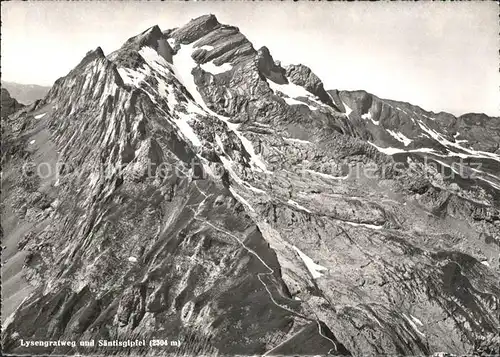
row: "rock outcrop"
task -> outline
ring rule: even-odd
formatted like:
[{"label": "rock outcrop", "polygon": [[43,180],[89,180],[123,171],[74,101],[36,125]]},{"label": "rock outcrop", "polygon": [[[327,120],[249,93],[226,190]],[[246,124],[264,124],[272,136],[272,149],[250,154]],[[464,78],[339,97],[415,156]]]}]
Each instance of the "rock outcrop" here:
[{"label": "rock outcrop", "polygon": [[11,97],[9,92],[5,88],[1,88],[1,115],[2,119],[17,111],[23,107],[25,107],[21,104],[15,99]]}]

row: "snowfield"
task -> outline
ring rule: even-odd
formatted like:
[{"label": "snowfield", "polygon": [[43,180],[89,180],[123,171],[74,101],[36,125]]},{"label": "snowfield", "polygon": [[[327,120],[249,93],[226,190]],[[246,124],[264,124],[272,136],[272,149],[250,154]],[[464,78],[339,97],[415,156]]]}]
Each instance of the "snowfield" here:
[{"label": "snowfield", "polygon": [[367,113],[365,113],[361,115],[361,118],[365,120],[370,120],[373,124],[378,126],[380,124],[379,121],[374,120],[371,113],[369,112]]},{"label": "snowfield", "polygon": [[289,204],[299,209],[300,210],[304,211],[308,213],[311,213],[311,211],[306,208],[302,206],[296,202],[290,199],[286,202]]},{"label": "snowfield", "polygon": [[404,144],[404,146],[408,146],[414,140],[410,139],[403,134],[399,132],[397,132],[387,129],[386,131],[393,137]]},{"label": "snowfield", "polygon": [[306,266],[314,280],[315,279],[322,277],[324,274],[320,272],[327,270],[329,270],[325,267],[315,263],[310,257],[305,254],[299,249],[296,246],[292,245],[292,248],[295,250]]},{"label": "snowfield", "polygon": [[201,68],[206,72],[213,74],[218,74],[223,73],[229,71],[233,68],[232,64],[228,63],[223,63],[222,65],[218,66],[213,63],[213,61],[211,61],[204,64],[201,64]]},{"label": "snowfield", "polygon": [[349,118],[349,116],[352,112],[353,111],[346,103],[342,101],[343,106],[345,107],[346,111],[345,115]]},{"label": "snowfield", "polygon": [[299,97],[304,97],[322,106],[327,106],[316,99],[316,96],[311,93],[301,86],[292,83],[290,80],[288,84],[278,84],[270,80],[266,80],[273,92],[279,91],[288,97],[283,98],[288,104],[293,105],[297,105],[299,104],[308,106],[312,110],[316,110],[319,109],[305,102],[295,99]]}]

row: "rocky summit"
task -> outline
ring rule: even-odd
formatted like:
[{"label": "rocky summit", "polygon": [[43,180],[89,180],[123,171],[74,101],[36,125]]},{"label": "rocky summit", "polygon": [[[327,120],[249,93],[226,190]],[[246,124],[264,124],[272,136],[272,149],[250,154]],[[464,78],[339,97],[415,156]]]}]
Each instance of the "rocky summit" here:
[{"label": "rocky summit", "polygon": [[[328,89],[311,69],[301,64],[283,66],[266,46],[256,50],[237,27],[222,24],[211,14],[170,30],[155,26],[126,41],[122,47],[106,56],[100,47],[88,52],[79,64],[64,77],[57,80],[45,98],[19,110],[2,120],[2,346],[6,354],[227,355],[366,355],[499,354],[500,247],[500,119],[480,114],[454,115],[430,112],[412,104],[379,98],[367,92]],[[96,341],[85,346],[77,341]]]}]

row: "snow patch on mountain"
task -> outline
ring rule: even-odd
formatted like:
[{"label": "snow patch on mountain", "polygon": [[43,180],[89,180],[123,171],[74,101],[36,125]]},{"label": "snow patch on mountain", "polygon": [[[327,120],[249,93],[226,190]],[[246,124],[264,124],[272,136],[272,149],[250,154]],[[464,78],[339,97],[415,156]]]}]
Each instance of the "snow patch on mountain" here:
[{"label": "snow patch on mountain", "polygon": [[41,113],[43,114],[35,115],[34,118],[36,119],[40,119],[44,117],[47,113]]},{"label": "snow patch on mountain", "polygon": [[367,113],[365,113],[361,115],[361,118],[365,120],[370,120],[373,124],[378,126],[381,123],[378,121],[374,120],[371,113],[369,112]]},{"label": "snow patch on mountain", "polygon": [[146,74],[137,71],[126,68],[118,68],[117,70],[120,76],[125,84],[137,87],[139,87],[141,82],[146,78]]},{"label": "snow patch on mountain", "polygon": [[454,137],[455,141],[457,144],[465,142],[468,142],[468,140],[464,139],[457,139],[460,134],[458,131],[453,137]]},{"label": "snow patch on mountain", "polygon": [[353,111],[346,103],[342,101],[343,106],[344,106],[346,111],[345,115],[349,118],[349,116]]},{"label": "snow patch on mountain", "polygon": [[167,41],[169,45],[173,48],[175,47],[176,42],[175,38],[168,38]]},{"label": "snow patch on mountain", "polygon": [[290,199],[286,202],[289,204],[299,209],[300,210],[304,211],[308,213],[311,213],[311,211],[306,208],[305,207]]},{"label": "snow patch on mountain", "polygon": [[268,81],[269,85],[273,91],[277,90],[288,96],[292,98],[301,97],[310,97],[312,94],[305,89],[304,87],[296,85],[291,82],[287,84],[278,84],[270,80]]},{"label": "snow patch on mountain", "polygon": [[[160,95],[164,97],[168,100],[169,96],[168,97],[169,93],[168,88],[165,82],[163,81],[159,81],[158,84],[158,90]],[[173,98],[175,103],[175,95]],[[170,98],[172,98],[171,96]],[[170,105],[170,102],[169,103]]]},{"label": "snow patch on mountain", "polygon": [[214,49],[214,46],[208,45],[204,45],[200,47],[197,47],[197,49],[210,51]]},{"label": "snow patch on mountain", "polygon": [[288,105],[305,105],[309,107],[309,109],[314,110],[312,111],[319,109],[317,108],[312,106],[304,102],[297,100],[293,98],[285,97],[283,97],[283,98]]},{"label": "snow patch on mountain", "polygon": [[410,316],[413,321],[421,326],[423,326],[423,324],[419,319],[414,316],[410,314]]},{"label": "snow patch on mountain", "polygon": [[153,71],[163,75],[167,71],[171,71],[169,67],[169,63],[154,49],[148,46],[140,48],[139,53],[140,55],[153,70]]},{"label": "snow patch on mountain", "polygon": [[415,331],[420,335],[423,337],[425,337],[425,334],[419,330],[419,329],[413,320],[409,318],[406,314],[403,314],[404,317]]},{"label": "snow patch on mountain", "polygon": [[500,155],[492,153],[481,151],[477,151],[472,149],[468,149],[462,146],[455,142],[451,142],[436,131],[428,127],[423,123],[419,119],[418,124],[421,128],[423,130],[428,134],[435,140],[444,146],[448,148],[452,147],[463,151],[468,154],[466,157],[475,158],[486,158],[495,160],[500,162]]},{"label": "snow patch on mountain", "polygon": [[240,195],[231,187],[229,189],[232,194],[237,200],[245,205],[253,212],[255,212],[255,210],[247,200],[245,199]]},{"label": "snow patch on mountain", "polygon": [[390,147],[384,148],[380,147],[369,141],[367,142],[374,147],[379,151],[385,154],[389,155],[393,155],[398,153],[402,153],[406,152],[405,150],[397,148]]},{"label": "snow patch on mountain", "polygon": [[215,75],[229,71],[233,68],[232,64],[228,63],[223,63],[223,64],[219,66],[214,64],[213,61],[211,61],[200,65],[202,66],[201,67],[204,71]]},{"label": "snow patch on mountain", "polygon": [[393,137],[397,140],[401,142],[406,146],[407,146],[414,140],[410,139],[400,132],[397,132],[387,129],[387,132]]},{"label": "snow patch on mountain", "polygon": [[435,149],[429,148],[422,148],[418,149],[406,150],[398,148],[390,147],[384,148],[380,147],[373,143],[369,141],[367,142],[374,147],[379,151],[383,153],[388,155],[392,155],[400,153],[427,153],[443,157],[454,156],[458,156],[454,153],[453,153],[446,155],[442,155],[437,153]]},{"label": "snow patch on mountain", "polygon": [[193,119],[187,114],[180,112],[178,114],[178,119],[174,119],[174,121],[177,126],[184,136],[196,146],[201,146],[202,144],[200,140],[196,134],[195,133],[193,129],[189,124],[189,121]]},{"label": "snow patch on mountain", "polygon": [[289,142],[294,142],[304,144],[311,144],[311,142],[306,140],[298,139],[294,138],[290,138],[282,137],[284,141]]},{"label": "snow patch on mountain", "polygon": [[272,172],[268,171],[265,164],[260,157],[260,155],[256,155],[253,145],[250,141],[250,140],[243,136],[243,134],[239,131],[238,131],[234,128],[233,127],[233,132],[238,136],[242,143],[245,149],[250,156],[251,163],[252,163],[262,171],[267,173],[271,173]]},{"label": "snow patch on mountain", "polygon": [[[167,84],[169,74],[175,73],[168,62],[151,47],[145,46],[138,51],[147,64],[137,70],[133,70],[125,68],[118,68],[118,72],[123,79],[124,83],[132,85],[143,90],[150,98],[154,103],[156,100],[154,94],[158,94],[163,98],[167,99],[170,110],[170,116],[165,113],[165,117],[170,119],[178,128],[182,136],[194,145],[198,147],[202,145],[200,140],[188,122],[195,120],[190,115],[179,111],[174,111],[175,106],[180,103],[176,99],[172,85]],[[156,89],[144,80],[152,74],[156,78],[158,85]],[[185,109],[192,110],[196,106],[188,102]],[[198,112],[205,114],[200,109]],[[148,88],[141,88],[142,85]]]},{"label": "snow patch on mountain", "polygon": [[300,249],[293,245],[292,244],[292,248],[295,250],[306,266],[306,267],[314,279],[320,278],[324,275],[321,271],[329,270],[325,267],[315,263],[313,259],[312,259],[301,251]]},{"label": "snow patch on mountain", "polygon": [[225,156],[220,156],[220,159],[223,164],[224,167],[228,172],[231,177],[237,184],[242,185],[243,185],[243,180],[240,178],[239,177],[233,169],[232,166],[232,160],[229,159]]},{"label": "snow patch on mountain", "polygon": [[266,194],[266,191],[259,189],[254,186],[250,185],[247,181],[243,182],[243,186],[248,189],[259,194]]},{"label": "snow patch on mountain", "polygon": [[217,134],[215,134],[215,141],[223,153],[225,154],[224,146],[222,141],[219,135]]},{"label": "snow patch on mountain", "polygon": [[320,172],[307,169],[306,172],[308,172],[312,174],[317,175],[324,178],[328,179],[341,180],[346,180],[349,176],[350,175],[340,176],[335,176],[327,174]]},{"label": "snow patch on mountain", "polygon": [[208,109],[205,104],[200,94],[194,81],[194,78],[192,74],[192,70],[196,67],[196,63],[191,57],[193,50],[193,43],[188,45],[181,45],[181,47],[173,58],[174,72],[176,76],[179,80],[193,97],[196,103],[206,110]]},{"label": "snow patch on mountain", "polygon": [[299,104],[306,105],[312,110],[316,110],[319,109],[309,104],[296,99],[296,98],[300,97],[304,97],[309,99],[312,101],[317,102],[313,94],[307,91],[304,87],[296,85],[291,82],[287,84],[278,84],[272,81],[273,80],[268,80],[269,87],[276,93],[278,91],[282,93],[288,97],[282,98],[288,103],[286,104],[295,105]]},{"label": "snow patch on mountain", "polygon": [[348,221],[342,221],[342,222],[352,226],[369,228],[370,229],[374,229],[378,230],[383,228],[383,226],[369,224],[352,222]]}]

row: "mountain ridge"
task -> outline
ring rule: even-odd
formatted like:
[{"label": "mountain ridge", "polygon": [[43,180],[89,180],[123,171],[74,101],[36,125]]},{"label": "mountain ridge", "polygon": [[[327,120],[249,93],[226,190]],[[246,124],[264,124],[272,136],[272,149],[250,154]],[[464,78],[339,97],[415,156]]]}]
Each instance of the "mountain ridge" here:
[{"label": "mountain ridge", "polygon": [[500,116],[495,116],[489,115],[483,112],[465,112],[461,114],[455,114],[442,110],[437,111],[424,109],[425,106],[414,104],[404,100],[400,99],[398,100],[390,98],[384,98],[374,93],[369,92],[363,89],[349,89],[351,90],[343,89],[329,89],[326,91],[335,91],[352,93],[359,92],[365,92],[370,95],[374,96],[382,100],[390,101],[403,104],[414,107],[421,111],[425,111],[426,112],[437,116],[442,115],[451,115],[457,118],[470,115],[483,115],[489,118],[498,119]]},{"label": "mountain ridge", "polygon": [[24,105],[28,105],[39,99],[42,99],[47,93],[50,88],[49,86],[45,86],[34,84],[23,84],[1,80],[1,87],[7,89],[12,96],[14,98]]},{"label": "mountain ridge", "polygon": [[[209,14],[174,30],[163,31],[155,26],[126,41],[122,47],[108,56],[93,50],[66,76],[58,79],[44,99],[8,118],[2,159],[3,175],[2,226],[7,241],[9,318],[2,332],[3,347],[10,353],[75,353],[74,349],[63,347],[31,349],[19,347],[18,339],[103,338],[124,339],[133,337],[183,339],[178,354],[326,354],[339,355],[494,352],[499,344],[496,315],[500,289],[495,255],[500,245],[498,155],[457,143],[454,132],[437,124],[424,113],[405,113],[380,99],[341,91],[322,91],[322,81],[305,66],[281,66],[264,47],[258,50],[233,26],[222,25]],[[484,161],[478,178],[449,177],[422,164],[423,152],[445,167],[454,157]],[[22,163],[65,163],[59,170],[44,178],[22,175]],[[12,280],[23,287],[27,300],[16,303]],[[478,128],[466,141],[486,135]],[[162,165],[176,170],[160,176]],[[35,330],[40,323],[48,328]]]}]

